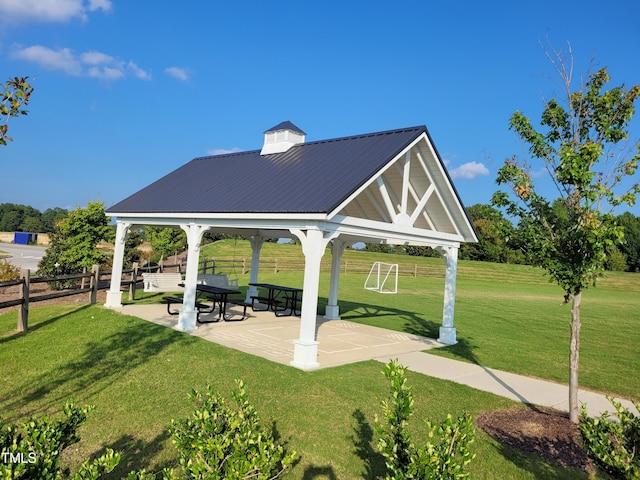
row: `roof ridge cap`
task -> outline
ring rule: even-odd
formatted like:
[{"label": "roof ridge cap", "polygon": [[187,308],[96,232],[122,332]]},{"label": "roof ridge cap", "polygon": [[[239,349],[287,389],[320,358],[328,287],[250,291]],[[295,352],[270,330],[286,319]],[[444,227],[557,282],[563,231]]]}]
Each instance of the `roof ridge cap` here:
[{"label": "roof ridge cap", "polygon": [[374,132],[360,134],[342,137],[338,137],[326,139],[310,141],[305,142],[305,144],[295,145],[297,146],[301,146],[313,144],[324,143],[362,138],[386,135],[400,133],[413,130],[417,131],[421,130],[427,132],[426,126],[422,125],[418,126],[408,127],[397,129]]}]

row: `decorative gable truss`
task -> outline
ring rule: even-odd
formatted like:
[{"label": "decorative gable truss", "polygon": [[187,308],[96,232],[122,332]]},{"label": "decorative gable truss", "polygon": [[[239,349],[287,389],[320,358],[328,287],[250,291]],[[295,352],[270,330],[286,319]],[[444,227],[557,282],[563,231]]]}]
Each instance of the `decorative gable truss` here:
[{"label": "decorative gable truss", "polygon": [[[372,178],[345,201],[329,217],[343,225],[360,225],[363,219],[384,224],[387,231],[391,223],[397,232],[420,232],[424,237],[425,233],[435,241],[444,240],[459,242],[466,241],[476,241],[475,235],[452,184],[437,153],[431,144],[427,135],[423,134],[393,159]],[[413,243],[405,237],[395,239],[391,238],[383,239],[390,243]],[[419,243],[424,244],[424,239]]]}]

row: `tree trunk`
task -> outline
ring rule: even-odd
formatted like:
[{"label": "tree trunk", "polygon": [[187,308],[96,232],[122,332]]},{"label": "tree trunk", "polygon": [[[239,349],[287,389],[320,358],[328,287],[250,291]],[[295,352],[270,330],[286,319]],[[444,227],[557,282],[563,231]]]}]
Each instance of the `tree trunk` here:
[{"label": "tree trunk", "polygon": [[569,397],[569,411],[570,421],[576,424],[579,423],[578,381],[580,342],[580,333],[581,323],[580,318],[581,290],[573,296],[571,315],[570,361]]}]

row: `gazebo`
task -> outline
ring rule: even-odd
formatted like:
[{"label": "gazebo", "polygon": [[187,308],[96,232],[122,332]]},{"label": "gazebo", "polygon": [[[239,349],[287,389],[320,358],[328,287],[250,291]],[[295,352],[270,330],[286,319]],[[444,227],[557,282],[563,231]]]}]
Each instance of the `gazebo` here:
[{"label": "gazebo", "polygon": [[[179,227],[186,232],[188,244],[184,299],[176,328],[187,332],[197,328],[195,303],[200,244],[203,234],[208,230],[238,235],[249,239],[252,249],[250,283],[258,282],[260,253],[263,242],[270,238],[298,238],[302,246],[305,262],[299,338],[295,342],[291,365],[306,370],[317,368],[318,343],[315,338],[321,258],[329,246],[332,257],[328,304],[324,316],[329,319],[339,319],[338,289],[341,256],[347,246],[360,242],[430,246],[440,253],[446,265],[443,314],[438,340],[446,344],[455,344],[454,309],[457,261],[460,242],[476,242],[477,238],[459,197],[426,128],[421,126],[306,143],[304,131],[287,121],[264,132],[264,144],[260,150],[196,158],[108,209],[107,213],[118,220],[111,283],[105,307],[121,308],[121,278],[125,240],[132,225],[151,225]],[[249,287],[246,298],[258,294],[254,287]]]}]

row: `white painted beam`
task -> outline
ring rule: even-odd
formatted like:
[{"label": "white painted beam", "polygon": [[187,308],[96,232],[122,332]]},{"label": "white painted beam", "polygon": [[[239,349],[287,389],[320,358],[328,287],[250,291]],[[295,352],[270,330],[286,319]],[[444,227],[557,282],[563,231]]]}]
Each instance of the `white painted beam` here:
[{"label": "white painted beam", "polygon": [[392,223],[395,223],[396,218],[397,214],[394,207],[387,188],[385,183],[381,176],[376,179],[378,186],[379,190],[382,197]]}]

